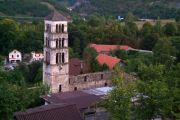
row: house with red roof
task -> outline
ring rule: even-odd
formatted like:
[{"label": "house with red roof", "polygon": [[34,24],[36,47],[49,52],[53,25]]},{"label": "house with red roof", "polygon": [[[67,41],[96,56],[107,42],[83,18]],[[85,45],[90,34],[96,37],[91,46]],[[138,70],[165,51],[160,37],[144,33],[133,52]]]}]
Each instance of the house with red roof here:
[{"label": "house with red roof", "polygon": [[121,64],[119,63],[123,61],[122,60],[116,57],[109,56],[105,54],[99,54],[96,58],[96,59],[99,63],[100,64],[102,65],[105,64],[109,67],[109,70],[112,70],[115,66]]},{"label": "house with red roof", "polygon": [[90,48],[94,48],[98,53],[101,53],[108,54],[110,51],[119,50],[117,49],[122,50],[128,51],[134,49],[127,45],[110,45],[96,44],[90,44],[89,46]]}]

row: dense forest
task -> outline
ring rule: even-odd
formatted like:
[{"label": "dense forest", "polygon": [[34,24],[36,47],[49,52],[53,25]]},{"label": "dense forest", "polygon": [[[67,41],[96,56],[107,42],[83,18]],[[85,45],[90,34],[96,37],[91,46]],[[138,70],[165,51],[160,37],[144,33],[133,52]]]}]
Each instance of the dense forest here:
[{"label": "dense forest", "polygon": [[[125,15],[129,12],[131,12],[140,18],[157,18],[158,16],[161,18],[173,18],[176,16],[180,15],[180,9],[179,11],[180,4],[178,0],[145,0],[147,1],[141,0],[111,0],[112,1],[106,0],[22,0],[3,0],[5,1],[0,1],[0,15],[5,16],[24,16],[43,17],[45,16],[53,9],[46,4],[41,3],[46,2],[62,12],[69,15],[74,16],[80,15],[85,16],[89,16],[92,14],[94,14],[106,16],[111,16],[115,17],[120,16],[125,17]],[[70,7],[74,8],[71,12],[66,9]]]}]

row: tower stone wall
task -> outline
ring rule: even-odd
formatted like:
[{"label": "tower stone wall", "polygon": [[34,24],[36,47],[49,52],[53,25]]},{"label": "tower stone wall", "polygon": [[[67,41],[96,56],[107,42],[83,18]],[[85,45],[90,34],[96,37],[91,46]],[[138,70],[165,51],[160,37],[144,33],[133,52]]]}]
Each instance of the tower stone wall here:
[{"label": "tower stone wall", "polygon": [[64,17],[59,13],[55,11],[54,12],[46,18],[44,24],[45,24],[44,41],[44,54],[43,73],[43,82],[49,86],[52,93],[69,91],[69,66],[69,61],[68,42],[68,22],[65,17]]}]

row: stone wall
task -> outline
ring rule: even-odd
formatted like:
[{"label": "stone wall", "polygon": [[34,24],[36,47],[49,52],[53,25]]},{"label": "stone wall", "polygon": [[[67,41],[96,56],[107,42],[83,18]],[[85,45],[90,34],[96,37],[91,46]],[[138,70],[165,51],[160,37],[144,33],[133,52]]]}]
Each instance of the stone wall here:
[{"label": "stone wall", "polygon": [[69,87],[70,91],[76,90],[87,89],[101,87],[109,85],[108,86],[111,84],[111,75],[112,73],[108,71],[109,72],[100,72],[85,74],[80,75],[76,76],[70,76],[69,79]]}]

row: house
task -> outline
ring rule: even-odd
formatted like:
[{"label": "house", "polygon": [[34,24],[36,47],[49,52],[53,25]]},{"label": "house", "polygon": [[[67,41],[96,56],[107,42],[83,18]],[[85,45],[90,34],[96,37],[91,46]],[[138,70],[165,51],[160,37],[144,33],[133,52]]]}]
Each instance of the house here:
[{"label": "house", "polygon": [[23,112],[18,112],[14,113],[14,119],[17,120],[82,120],[82,118],[75,104],[49,104],[51,105],[46,105],[30,109],[27,110]]},{"label": "house", "polygon": [[43,53],[41,53],[31,52],[31,58],[30,62],[37,61],[42,61],[44,57]]},{"label": "house", "polygon": [[15,63],[23,61],[22,60],[22,56],[21,52],[18,51],[18,50],[14,50],[10,52],[9,55],[8,60],[9,58],[9,63]]},{"label": "house", "polygon": [[119,64],[119,66],[121,61],[122,63],[122,60],[116,57],[109,56],[105,54],[99,54],[96,58],[96,59],[99,63],[100,64],[102,65],[105,64],[108,66],[109,70],[112,70],[115,66]]},{"label": "house", "polygon": [[[68,92],[54,93],[44,96],[42,96],[46,104],[75,104],[80,112],[82,117],[86,120],[87,119],[92,120],[96,120],[98,119],[98,115],[96,114],[99,114],[97,110],[97,103],[99,103],[102,99],[103,101],[103,97],[109,93],[113,88],[114,87],[99,87],[101,88],[85,89],[87,90],[74,91]],[[100,117],[101,117],[108,113],[106,112],[102,113],[104,114],[101,113]],[[96,119],[95,117],[96,115]],[[72,120],[74,120],[73,118]]]},{"label": "house", "polygon": [[89,46],[90,48],[94,48],[96,51],[96,52],[100,53],[107,54],[111,51],[118,50],[123,50],[128,51],[134,49],[127,45],[110,45],[96,44],[90,44]]}]

